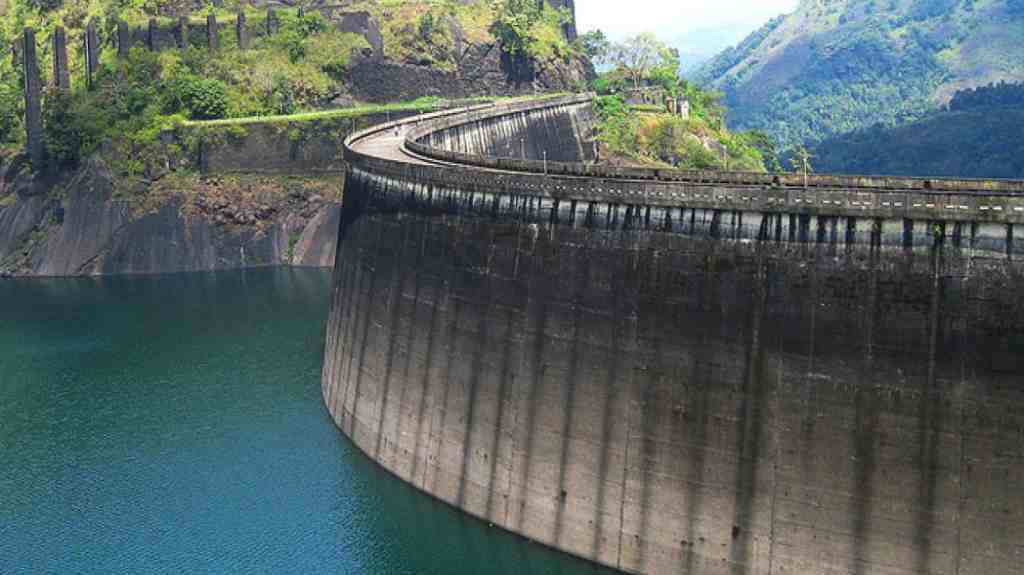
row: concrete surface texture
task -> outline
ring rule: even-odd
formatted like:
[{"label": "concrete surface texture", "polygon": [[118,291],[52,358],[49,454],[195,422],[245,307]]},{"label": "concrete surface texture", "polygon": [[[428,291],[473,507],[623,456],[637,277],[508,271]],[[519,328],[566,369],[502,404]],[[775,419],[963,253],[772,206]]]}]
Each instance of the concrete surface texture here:
[{"label": "concrete surface texture", "polygon": [[[904,192],[886,189],[771,190],[691,181],[676,173],[656,201],[634,191],[643,182],[521,174],[466,164],[441,166],[409,151],[412,138],[471,154],[500,151],[511,126],[523,126],[534,150],[566,132],[546,130],[552,111],[583,118],[582,103],[539,103],[491,113],[446,114],[399,129],[406,142],[389,126],[352,137],[345,152],[350,166],[342,212],[323,376],[324,399],[339,428],[373,459],[412,485],[481,519],[556,548],[634,574],[1017,574],[1024,559],[1024,310],[1019,221],[1005,211],[936,212],[935,218],[914,219],[911,205],[894,215],[891,204]],[[704,196],[788,193],[787,202],[754,209],[714,204]],[[879,209],[827,203],[796,207],[795,198],[855,194]],[[1014,196],[970,190],[972,201],[1011,206]],[[377,137],[393,144],[385,154]]]}]

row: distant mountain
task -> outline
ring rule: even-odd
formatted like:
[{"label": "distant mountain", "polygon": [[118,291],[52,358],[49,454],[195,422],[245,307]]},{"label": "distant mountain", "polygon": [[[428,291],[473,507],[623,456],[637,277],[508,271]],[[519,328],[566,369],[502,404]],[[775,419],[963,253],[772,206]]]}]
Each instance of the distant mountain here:
[{"label": "distant mountain", "polygon": [[1024,79],[1024,0],[802,0],[794,13],[778,17],[708,62],[693,77],[699,82],[724,91],[733,129],[763,129],[785,146],[803,142],[812,144],[833,136],[873,126],[891,127],[915,121],[942,107],[956,91],[997,81]]},{"label": "distant mountain", "polygon": [[695,52],[691,52],[680,50],[680,73],[685,77],[689,76],[697,71],[713,57],[713,54]]},{"label": "distant mountain", "polygon": [[682,72],[685,76],[689,76],[697,72],[703,66],[723,50],[743,39],[758,24],[752,24],[745,22],[737,22],[720,26],[690,30],[683,34],[665,37],[664,41],[669,45],[679,50]]},{"label": "distant mountain", "polygon": [[947,109],[932,113],[918,121],[894,128],[875,127],[833,137],[823,141],[812,150],[814,167],[819,171],[844,173],[965,177],[1024,178],[1024,84],[996,86],[957,93]]}]

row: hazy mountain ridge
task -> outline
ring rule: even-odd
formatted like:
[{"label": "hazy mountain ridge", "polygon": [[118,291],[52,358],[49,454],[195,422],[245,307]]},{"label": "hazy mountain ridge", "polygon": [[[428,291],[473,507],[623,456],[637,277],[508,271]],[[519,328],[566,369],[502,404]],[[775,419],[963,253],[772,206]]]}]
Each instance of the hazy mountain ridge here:
[{"label": "hazy mountain ridge", "polygon": [[1024,0],[803,0],[794,13],[772,20],[734,48],[722,52],[695,74],[698,81],[724,91],[731,113],[730,122],[736,129],[764,129],[786,146],[802,142],[814,143],[829,137],[875,125],[894,126],[913,121],[942,106],[957,90],[1001,80],[1024,80]]},{"label": "hazy mountain ridge", "polygon": [[893,128],[873,127],[833,137],[822,142],[813,150],[815,167],[821,171],[846,173],[994,178],[1024,178],[1024,92],[1024,84],[1015,85],[1005,84],[957,93],[947,109],[931,113],[921,120]]}]

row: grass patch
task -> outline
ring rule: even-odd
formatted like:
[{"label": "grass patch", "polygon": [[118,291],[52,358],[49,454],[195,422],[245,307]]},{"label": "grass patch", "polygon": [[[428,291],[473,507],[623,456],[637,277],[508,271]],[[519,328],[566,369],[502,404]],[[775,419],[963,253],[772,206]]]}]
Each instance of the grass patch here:
[{"label": "grass patch", "polygon": [[188,127],[205,127],[302,122],[353,117],[392,112],[417,111],[429,111],[464,105],[482,104],[497,101],[497,98],[484,97],[461,100],[451,100],[435,97],[427,97],[407,102],[360,106],[349,108],[282,115],[256,116],[202,121],[185,121],[182,125]]},{"label": "grass patch", "polygon": [[425,112],[490,103],[528,101],[567,96],[569,93],[551,93],[553,94],[532,95],[513,97],[480,97],[452,100],[436,97],[426,97],[406,102],[360,106],[349,108],[282,115],[258,116],[201,121],[185,121],[180,124],[185,127],[215,127],[263,124],[282,124],[346,118],[391,112],[420,111]]}]

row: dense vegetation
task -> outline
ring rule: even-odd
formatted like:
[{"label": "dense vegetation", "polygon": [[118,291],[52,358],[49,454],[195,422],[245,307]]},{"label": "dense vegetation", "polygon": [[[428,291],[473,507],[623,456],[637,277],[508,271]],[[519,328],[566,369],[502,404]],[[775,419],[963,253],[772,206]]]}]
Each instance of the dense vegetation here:
[{"label": "dense vegetation", "polygon": [[556,58],[566,58],[577,54],[576,46],[567,41],[562,32],[562,25],[571,17],[568,13],[554,9],[546,4],[542,6],[535,0],[365,0],[349,4],[347,10],[363,10],[372,14],[381,24],[385,55],[392,60],[434,67],[445,70],[455,69],[461,56],[459,42],[486,44],[501,42],[503,49],[510,53],[544,61]]},{"label": "dense vegetation", "polygon": [[[279,29],[274,35],[254,34],[248,49],[239,51],[233,24],[235,13],[244,7],[240,0],[224,0],[192,14],[194,26],[205,27],[205,13],[214,13],[220,22],[219,49],[212,53],[199,43],[184,50],[165,50],[153,53],[140,46],[132,48],[127,58],[118,58],[113,41],[117,19],[141,28],[153,16],[163,25],[173,25],[169,15],[179,7],[175,0],[12,0],[0,22],[0,147],[18,148],[24,139],[22,73],[13,63],[9,47],[25,26],[35,27],[44,84],[49,84],[50,36],[57,25],[67,28],[73,86],[71,94],[48,92],[44,100],[45,138],[52,168],[72,166],[103,143],[131,154],[154,144],[162,131],[184,121],[306,113],[352,103],[346,95],[346,74],[355,55],[371,48],[363,36],[345,33],[312,9],[300,16],[296,10],[278,9]],[[367,10],[380,22],[385,54],[394,60],[452,70],[457,63],[456,36],[463,42],[500,42],[510,54],[537,59],[566,58],[579,54],[578,46],[567,41],[561,31],[568,14],[529,0],[482,0],[471,2],[448,0],[401,1],[355,2],[347,10]],[[85,23],[94,16],[102,21],[104,42],[98,79],[93,89],[86,89],[80,50]],[[266,11],[245,8],[250,27],[263,29]]]},{"label": "dense vegetation", "polygon": [[999,83],[960,91],[955,94],[949,104],[949,111],[968,111],[994,109],[998,109],[1006,107],[1015,107],[1024,109],[1024,83],[1008,83],[1004,81]]},{"label": "dense vegetation", "polygon": [[813,152],[818,169],[833,172],[876,174],[1024,178],[1024,92],[1024,84],[1002,84],[959,92],[953,97],[948,109],[930,114],[922,120],[894,128],[875,127],[828,139],[819,144]]},{"label": "dense vegetation", "polygon": [[[649,35],[641,35],[617,45],[608,43],[599,33],[584,37],[588,51],[612,68],[595,80],[595,88],[601,95],[597,101],[598,139],[604,151],[604,161],[659,165],[685,169],[764,171],[766,167],[779,169],[771,139],[758,132],[732,133],[725,126],[726,109],[721,103],[722,94],[701,89],[696,85],[679,78],[678,53]],[[684,98],[689,102],[690,112],[688,119],[669,112],[665,105],[627,105],[624,95],[642,85],[645,90],[656,90],[659,98]]]},{"label": "dense vegetation", "polygon": [[832,1],[802,0],[795,13],[773,20],[738,45],[715,58],[698,73],[695,80],[726,92],[725,102],[733,112],[729,123],[739,129],[762,129],[787,148],[803,142],[813,144],[832,136],[872,126],[892,127],[912,122],[942,107],[957,90],[1001,79],[1024,79],[1024,0],[838,0]]},{"label": "dense vegetation", "polygon": [[[45,139],[53,165],[73,164],[104,142],[141,144],[153,141],[162,130],[184,120],[279,114],[317,108],[341,92],[345,71],[353,54],[369,46],[361,36],[339,32],[318,14],[310,12],[302,17],[291,11],[281,11],[279,34],[254,38],[250,50],[238,50],[232,26],[221,26],[220,49],[212,54],[202,46],[153,53],[140,46],[131,48],[128,58],[117,58],[113,47],[105,45],[95,87],[89,91],[82,80],[81,58],[72,57],[74,85],[70,95],[49,91],[44,99]],[[48,62],[50,46],[45,40],[54,26],[78,17],[80,25],[92,13],[90,4],[67,2],[53,12],[40,11],[24,0],[14,3],[14,13],[4,20],[7,37],[20,28],[13,23],[34,24],[38,29],[40,62]],[[11,69],[11,57],[3,57],[0,69],[3,75],[0,95],[16,94],[9,118],[0,119],[0,140],[16,143],[21,136],[20,69]],[[40,65],[45,84],[51,72],[48,66]],[[69,38],[69,50],[77,57],[77,44]],[[69,34],[79,35],[81,30],[69,26]],[[133,8],[124,13],[132,16]]]},{"label": "dense vegetation", "polygon": [[653,107],[626,106],[619,95],[601,96],[598,101],[598,139],[613,157],[602,159],[612,161],[624,159],[630,163],[667,166],[680,169],[713,170],[765,171],[764,157],[758,146],[766,142],[753,132],[733,133],[725,129],[721,117],[711,114],[693,114],[688,120]]}]

